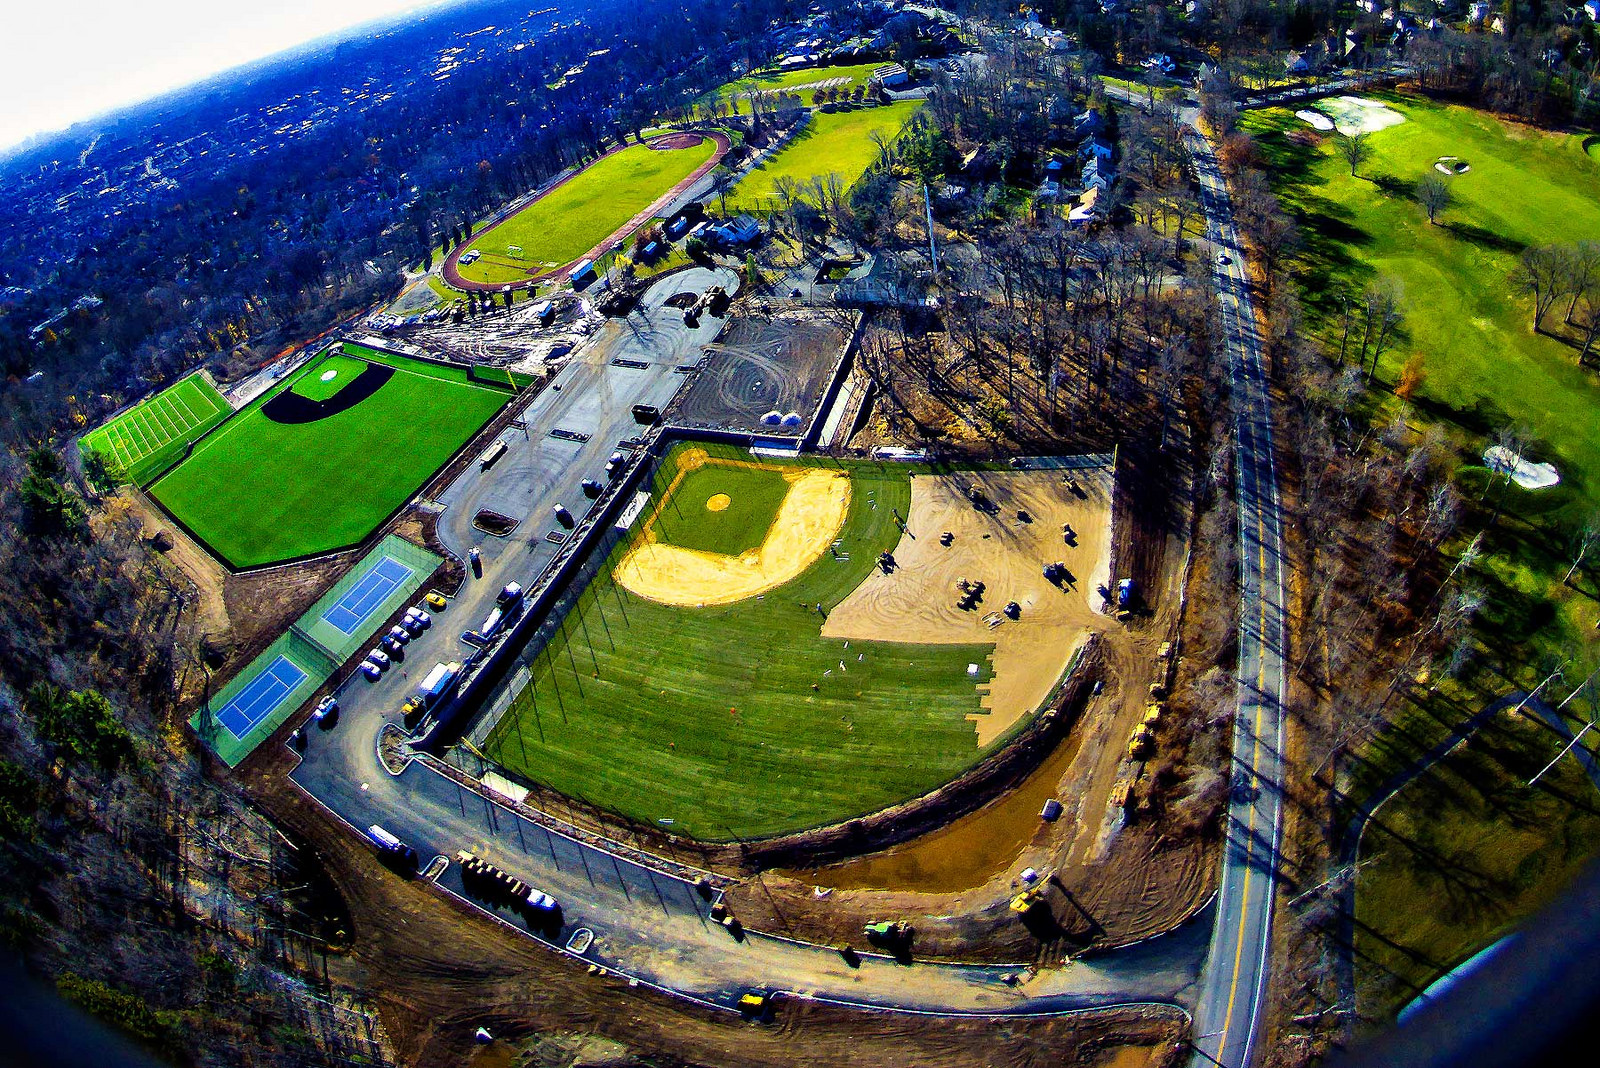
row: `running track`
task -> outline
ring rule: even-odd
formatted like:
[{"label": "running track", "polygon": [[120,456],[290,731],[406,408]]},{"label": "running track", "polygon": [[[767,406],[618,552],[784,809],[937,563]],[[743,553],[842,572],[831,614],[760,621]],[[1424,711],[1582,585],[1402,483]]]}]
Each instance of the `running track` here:
[{"label": "running track", "polygon": [[[458,268],[458,259],[473,244],[470,240],[452,250],[441,267],[442,278],[451,287],[467,292],[498,293],[508,288],[514,291],[530,288],[546,280],[565,276],[574,265],[586,259],[595,259],[625,238],[716,167],[730,150],[731,144],[727,136],[721,132],[692,130],[680,133],[693,133],[712,140],[717,146],[711,158],[584,254],[561,267],[511,283],[483,283],[462,278]],[[556,182],[528,202],[499,213],[473,237],[480,237],[509,218],[527,209],[609,156],[633,145],[623,144],[615,146],[593,162]]]}]

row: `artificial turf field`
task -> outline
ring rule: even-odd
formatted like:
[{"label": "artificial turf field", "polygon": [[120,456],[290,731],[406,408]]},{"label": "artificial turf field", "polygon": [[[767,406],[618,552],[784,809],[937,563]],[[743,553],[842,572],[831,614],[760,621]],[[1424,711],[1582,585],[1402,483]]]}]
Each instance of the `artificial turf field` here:
[{"label": "artificial turf field", "polygon": [[[853,488],[837,559],[824,554],[798,578],[759,597],[716,608],[675,609],[635,596],[611,581],[609,572],[631,544],[620,540],[532,668],[532,679],[484,743],[488,755],[516,774],[636,819],[672,819],[675,831],[710,840],[769,835],[848,818],[922,794],[954,777],[982,757],[968,714],[980,712],[978,685],[989,681],[991,647],[822,640],[817,604],[830,611],[872,571],[878,554],[901,538],[892,513],[906,514],[910,501],[910,465],[846,464]],[[704,506],[710,483],[697,479],[658,508],[658,516],[684,515],[655,533],[718,543]],[[675,472],[670,455],[651,487],[659,495]],[[732,459],[749,458],[735,449],[695,446]]]},{"label": "artificial turf field", "polygon": [[82,438],[79,447],[99,453],[123,477],[137,484],[143,484],[180,456],[185,446],[225,419],[233,410],[202,372],[195,372],[163,391],[141,402]]},{"label": "artificial turf field", "polygon": [[[357,544],[403,503],[510,399],[511,391],[468,380],[464,369],[428,364],[344,343],[345,356],[319,356],[197,444],[192,454],[149,488],[155,499],[229,565],[242,569]],[[364,360],[391,366],[396,372],[374,394],[346,410],[308,423],[277,423],[262,412],[263,405],[287,389],[314,400],[327,400],[366,366]],[[332,383],[321,382],[320,374],[331,367],[342,371]]]},{"label": "artificial turf field", "polygon": [[[465,280],[493,284],[516,282],[580,258],[712,157],[716,150],[715,142],[708,138],[689,148],[658,151],[644,145],[632,145],[603,157],[506,220],[475,236],[468,246],[482,251],[483,258],[457,268]],[[522,252],[514,260],[507,252],[508,246],[520,246]]]},{"label": "artificial turf field", "polygon": [[832,112],[813,112],[805,126],[781,149],[746,175],[728,196],[728,211],[770,211],[777,207],[777,191],[779,179],[789,179],[802,187],[833,172],[840,174],[847,188],[855,183],[879,155],[871,136],[875,131],[892,142],[922,103],[913,99],[876,107]]}]

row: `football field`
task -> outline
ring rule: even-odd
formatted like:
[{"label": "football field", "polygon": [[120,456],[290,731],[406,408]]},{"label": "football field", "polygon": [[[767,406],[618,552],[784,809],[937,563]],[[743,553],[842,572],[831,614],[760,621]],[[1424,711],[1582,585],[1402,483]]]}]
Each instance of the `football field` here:
[{"label": "football field", "polygon": [[225,419],[233,409],[202,373],[195,372],[163,391],[139,403],[82,438],[79,448],[97,453],[122,477],[141,485],[180,456],[185,446]]},{"label": "football field", "polygon": [[150,486],[151,495],[216,555],[234,568],[257,566],[334,550],[359,543],[405,502],[511,399],[511,389],[468,379],[465,369],[418,361],[345,343],[343,355],[324,353],[200,442],[189,457]]}]

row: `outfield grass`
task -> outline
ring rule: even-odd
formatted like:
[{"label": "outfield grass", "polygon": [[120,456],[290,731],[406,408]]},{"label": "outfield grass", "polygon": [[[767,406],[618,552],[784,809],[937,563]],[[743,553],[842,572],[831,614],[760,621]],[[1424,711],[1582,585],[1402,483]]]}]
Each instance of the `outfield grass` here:
[{"label": "outfield grass", "polygon": [[[1408,121],[1369,135],[1373,156],[1354,179],[1327,139],[1312,145],[1301,139],[1308,128],[1287,109],[1247,113],[1242,122],[1258,139],[1276,188],[1301,225],[1305,249],[1295,271],[1312,328],[1336,355],[1340,297],[1385,277],[1399,283],[1405,323],[1400,342],[1378,368],[1379,389],[1369,399],[1380,424],[1401,413],[1416,431],[1438,427],[1457,450],[1456,482],[1467,503],[1466,532],[1487,528],[1486,555],[1467,580],[1488,594],[1476,631],[1483,661],[1459,679],[1444,678],[1402,710],[1395,725],[1360,754],[1348,788],[1358,798],[1512,684],[1530,688],[1557,659],[1574,656],[1567,677],[1580,680],[1594,665],[1593,629],[1600,614],[1592,578],[1579,571],[1580,593],[1562,584],[1571,536],[1600,506],[1600,382],[1576,364],[1576,349],[1560,338],[1532,332],[1530,302],[1515,294],[1511,280],[1520,252],[1530,244],[1600,240],[1600,169],[1580,135],[1543,133],[1467,109],[1401,95],[1371,94],[1400,111]],[[1437,790],[1420,783],[1406,789],[1384,809],[1386,819],[1415,833],[1410,844],[1378,834],[1365,842],[1370,855],[1385,858],[1358,883],[1358,911],[1368,925],[1358,937],[1358,958],[1380,962],[1364,995],[1386,1009],[1397,1008],[1407,984],[1425,982],[1498,936],[1511,923],[1546,898],[1600,839],[1571,833],[1554,814],[1528,820],[1502,802],[1444,805]],[[1481,454],[1499,429],[1514,422],[1530,429],[1535,439],[1531,457],[1555,463],[1564,482],[1554,489],[1529,492],[1501,482],[1487,495]],[[1432,226],[1414,199],[1415,183],[1446,155],[1460,157],[1472,170],[1448,180],[1458,203]],[[1384,388],[1413,355],[1424,359],[1427,378],[1414,403],[1406,408]],[[1460,909],[1439,899],[1441,884],[1460,896]],[[1546,328],[1560,334],[1563,306],[1546,318]],[[1454,883],[1469,868],[1475,880]]]},{"label": "outfield grass", "polygon": [[[481,249],[484,259],[458,267],[463,279],[492,284],[520,281],[543,270],[556,268],[580,258],[712,157],[717,146],[708,138],[697,145],[686,149],[658,151],[637,143],[600,159],[551,192],[499,224],[475,236],[467,247]],[[513,260],[505,250],[513,245],[522,247],[521,256]]]},{"label": "outfield grass", "polygon": [[775,196],[778,181],[785,177],[801,185],[831,173],[839,173],[847,185],[853,185],[877,158],[879,150],[870,137],[876,131],[892,142],[920,105],[920,101],[902,101],[885,106],[811,115],[805,127],[785,146],[744,177],[728,196],[728,211],[768,211],[776,207]]},{"label": "outfield grass", "polygon": [[[155,498],[233,567],[254,566],[325,551],[359,542],[406,500],[509,400],[510,392],[468,381],[465,371],[378,353],[346,342],[346,357],[324,356],[311,361],[284,384],[262,396],[197,445],[192,455],[149,488]],[[398,372],[372,396],[350,409],[307,424],[280,424],[260,413],[265,402],[283,390],[322,387],[318,375],[329,366],[358,364],[351,355],[394,366]]]},{"label": "outfield grass", "polygon": [[[968,714],[979,712],[978,685],[990,679],[989,645],[945,646],[823,640],[816,603],[830,611],[871,572],[878,553],[900,540],[892,511],[909,509],[911,472],[905,465],[846,464],[853,482],[839,559],[824,555],[797,579],[758,598],[718,608],[676,609],[644,600],[613,584],[607,570],[585,590],[560,631],[534,664],[534,677],[485,744],[491,756],[510,769],[564,793],[642,820],[671,819],[677,832],[710,839],[768,835],[847,818],[924,793],[954,777],[982,757]],[[671,476],[658,473],[654,491],[664,490]],[[614,565],[629,544],[623,540],[607,564]]]},{"label": "outfield grass", "polygon": [[747,468],[714,462],[686,473],[670,497],[670,506],[658,513],[653,531],[659,541],[695,550],[737,556],[762,545],[789,487],[782,473],[768,468]]},{"label": "outfield grass", "polygon": [[[847,78],[849,83],[832,88],[848,91],[859,85],[865,85],[870,81],[873,70],[885,63],[877,62],[783,71],[761,71],[727,84],[708,94],[698,102],[703,107],[708,107],[719,100],[732,100],[732,114],[750,114],[749,102],[741,97],[753,91],[790,90],[795,87],[838,78]],[[800,89],[797,94],[807,107],[814,103],[816,89]]]},{"label": "outfield grass", "polygon": [[119,477],[140,485],[158,474],[180,457],[186,445],[228,417],[233,409],[204,375],[197,371],[167,389],[144,400],[80,439],[80,449],[98,453]]}]

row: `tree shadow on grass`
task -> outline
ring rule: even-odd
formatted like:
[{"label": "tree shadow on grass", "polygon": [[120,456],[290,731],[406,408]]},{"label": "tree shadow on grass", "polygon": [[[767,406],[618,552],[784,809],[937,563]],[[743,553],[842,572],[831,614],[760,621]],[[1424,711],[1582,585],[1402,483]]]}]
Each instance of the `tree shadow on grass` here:
[{"label": "tree shadow on grass", "polygon": [[1509,255],[1516,256],[1521,254],[1527,246],[1523,243],[1503,236],[1478,225],[1457,221],[1446,221],[1438,224],[1460,239],[1477,245],[1482,248]]}]

